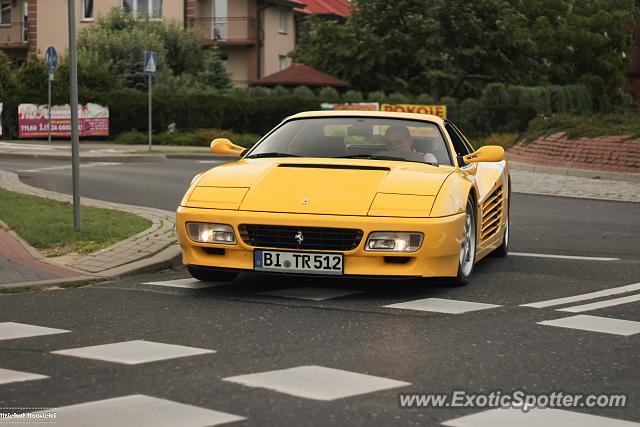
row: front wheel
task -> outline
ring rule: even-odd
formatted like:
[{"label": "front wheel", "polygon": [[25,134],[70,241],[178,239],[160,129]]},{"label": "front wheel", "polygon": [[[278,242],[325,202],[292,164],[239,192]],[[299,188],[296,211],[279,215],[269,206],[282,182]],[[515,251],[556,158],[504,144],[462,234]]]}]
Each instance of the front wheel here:
[{"label": "front wheel", "polygon": [[476,252],[476,239],[477,235],[476,228],[476,217],[475,206],[471,197],[467,203],[464,226],[460,252],[459,263],[457,275],[454,280],[453,285],[458,286],[464,286],[469,284],[474,268]]},{"label": "front wheel", "polygon": [[509,211],[507,208],[506,213],[506,219],[504,231],[503,236],[503,240],[502,244],[491,253],[492,256],[497,257],[505,257],[508,255],[509,243]]},{"label": "front wheel", "polygon": [[223,271],[202,267],[188,265],[187,268],[192,277],[198,280],[206,282],[221,282],[232,281],[236,278],[238,274],[237,272]]}]

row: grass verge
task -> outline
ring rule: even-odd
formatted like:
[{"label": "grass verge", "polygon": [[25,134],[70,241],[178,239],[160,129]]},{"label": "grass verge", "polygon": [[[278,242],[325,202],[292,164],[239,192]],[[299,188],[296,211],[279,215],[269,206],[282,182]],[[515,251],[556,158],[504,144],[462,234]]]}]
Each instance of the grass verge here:
[{"label": "grass verge", "polygon": [[72,253],[87,254],[112,245],[136,234],[151,226],[151,221],[133,214],[119,211],[85,206],[81,206],[81,231],[75,232],[73,226],[73,204],[11,192],[0,188],[0,219],[32,246],[48,256],[56,256]]},{"label": "grass verge", "polygon": [[624,114],[590,115],[578,116],[560,115],[548,117],[539,117],[532,120],[529,124],[528,129],[524,132],[519,141],[526,143],[547,135],[560,132],[564,132],[569,138],[609,136],[627,135],[635,138],[640,137],[640,113],[627,113]]}]

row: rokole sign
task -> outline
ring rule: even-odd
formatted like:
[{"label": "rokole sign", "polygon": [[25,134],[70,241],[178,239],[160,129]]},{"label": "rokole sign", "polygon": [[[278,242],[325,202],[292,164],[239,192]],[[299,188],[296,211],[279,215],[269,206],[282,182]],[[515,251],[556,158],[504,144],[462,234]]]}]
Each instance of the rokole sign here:
[{"label": "rokole sign", "polygon": [[429,105],[407,104],[382,104],[380,109],[381,111],[396,112],[412,113],[423,114],[428,114],[438,116],[443,119],[447,119],[447,109],[446,105]]},{"label": "rokole sign", "polygon": [[[18,112],[19,138],[24,139],[48,137],[48,105],[23,104],[19,104]],[[109,135],[109,111],[107,107],[89,103],[80,106],[78,124],[80,137],[100,137]],[[71,114],[69,105],[62,106],[52,106],[51,113],[51,132],[53,137],[65,137],[67,138],[71,136]]]}]

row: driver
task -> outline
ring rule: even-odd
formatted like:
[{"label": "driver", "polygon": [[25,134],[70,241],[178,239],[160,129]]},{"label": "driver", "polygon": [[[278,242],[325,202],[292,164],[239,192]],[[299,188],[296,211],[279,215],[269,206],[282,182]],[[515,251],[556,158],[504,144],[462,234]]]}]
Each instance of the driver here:
[{"label": "driver", "polygon": [[421,153],[416,151],[413,147],[413,141],[409,129],[405,126],[390,126],[385,133],[384,140],[387,146],[387,151],[376,153],[380,155],[397,156],[400,154],[405,160],[424,162],[437,164],[437,160],[433,154],[429,153]]}]

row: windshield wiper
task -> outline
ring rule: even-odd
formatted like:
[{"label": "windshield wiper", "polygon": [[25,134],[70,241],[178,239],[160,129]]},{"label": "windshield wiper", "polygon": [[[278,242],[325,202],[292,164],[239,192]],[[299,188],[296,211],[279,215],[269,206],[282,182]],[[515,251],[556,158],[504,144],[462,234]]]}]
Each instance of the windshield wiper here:
[{"label": "windshield wiper", "polygon": [[247,156],[244,158],[256,158],[275,157],[300,157],[300,156],[292,154],[277,152],[267,152],[263,153],[260,153]]},{"label": "windshield wiper", "polygon": [[408,159],[401,157],[386,156],[382,155],[366,154],[356,154],[354,155],[340,156],[335,158],[355,158],[353,159],[361,158],[379,160],[392,160],[412,162],[417,163],[428,164],[434,166],[440,166],[436,163]]},{"label": "windshield wiper", "polygon": [[362,158],[378,160],[394,160],[405,161],[407,160],[401,157],[397,157],[380,155],[366,154],[356,154],[354,155],[350,155],[335,157],[338,158]]}]

